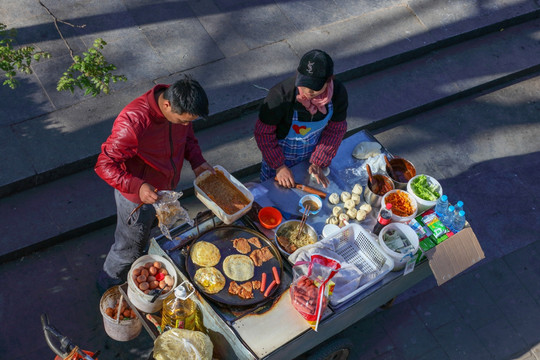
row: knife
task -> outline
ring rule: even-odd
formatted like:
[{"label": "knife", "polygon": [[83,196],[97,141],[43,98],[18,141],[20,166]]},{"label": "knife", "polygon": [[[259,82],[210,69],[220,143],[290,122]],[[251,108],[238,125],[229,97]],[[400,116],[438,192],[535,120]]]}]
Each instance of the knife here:
[{"label": "knife", "polygon": [[323,199],[325,199],[327,195],[327,194],[319,190],[309,186],[301,184],[296,184],[295,187],[300,190],[304,191],[308,193],[314,194],[319,196]]}]

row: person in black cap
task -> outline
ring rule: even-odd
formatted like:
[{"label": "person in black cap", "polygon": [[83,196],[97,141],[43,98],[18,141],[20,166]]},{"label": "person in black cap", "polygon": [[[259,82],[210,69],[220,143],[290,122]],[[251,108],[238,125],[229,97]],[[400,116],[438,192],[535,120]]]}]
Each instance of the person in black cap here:
[{"label": "person in black cap", "polygon": [[336,154],[347,128],[346,118],[348,105],[348,94],[343,84],[335,79],[333,71],[334,66],[332,58],[324,51],[316,49],[308,52],[302,56],[296,74],[272,87],[260,108],[254,132],[257,144],[262,154],[261,181],[275,177],[280,185],[289,188],[295,186],[295,180],[290,167],[309,158],[310,165],[308,170],[319,183],[327,188],[329,181],[323,173],[324,168],[328,167]]}]

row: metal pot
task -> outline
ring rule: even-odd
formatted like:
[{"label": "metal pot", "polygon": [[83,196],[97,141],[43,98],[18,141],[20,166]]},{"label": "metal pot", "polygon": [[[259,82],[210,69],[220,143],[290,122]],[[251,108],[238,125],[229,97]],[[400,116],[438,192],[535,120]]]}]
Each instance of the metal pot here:
[{"label": "metal pot", "polygon": [[[301,222],[300,220],[288,220],[279,225],[275,233],[275,242],[280,251],[286,256],[291,255],[286,250],[282,248],[278,241],[278,236],[282,236],[284,234],[289,232],[294,229],[297,229]],[[306,223],[304,225],[303,232],[307,232],[316,242],[318,238],[317,233],[313,227]]]},{"label": "metal pot", "polygon": [[401,174],[405,177],[406,181],[404,182],[398,181],[401,179],[394,179],[388,167],[386,167],[386,172],[388,173],[394,184],[394,188],[397,189],[406,190],[408,181],[416,175],[416,170],[414,165],[409,161],[405,159],[401,158],[394,158],[389,160],[390,164],[395,172]]},{"label": "metal pot", "polygon": [[[374,208],[380,208],[383,195],[378,195],[373,192],[368,184],[364,188],[364,200]],[[391,191],[395,188],[394,183],[390,177],[384,175],[378,174],[373,175],[374,180],[379,179],[377,180],[382,181],[386,184],[391,187]]]}]

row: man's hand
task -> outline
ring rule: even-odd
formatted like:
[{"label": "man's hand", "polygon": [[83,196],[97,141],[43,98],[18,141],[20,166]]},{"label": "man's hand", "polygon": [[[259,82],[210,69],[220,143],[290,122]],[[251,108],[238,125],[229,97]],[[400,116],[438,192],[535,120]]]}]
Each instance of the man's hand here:
[{"label": "man's hand", "polygon": [[275,179],[279,184],[279,185],[287,188],[291,188],[295,186],[295,182],[294,177],[292,171],[285,165],[280,166],[276,171],[276,175]]},{"label": "man's hand", "polygon": [[208,170],[212,173],[215,174],[215,170],[214,169],[211,165],[206,162],[205,162],[193,170],[195,174],[196,178],[197,177],[202,173],[207,170]]},{"label": "man's hand", "polygon": [[157,193],[158,189],[147,183],[143,183],[140,188],[139,191],[139,196],[142,202],[146,204],[151,204],[155,203],[158,199],[158,197]]},{"label": "man's hand", "polygon": [[329,181],[323,173],[323,169],[319,166],[315,164],[311,164],[308,169],[308,172],[314,176],[317,181],[317,183],[323,185],[324,188],[327,188]]}]

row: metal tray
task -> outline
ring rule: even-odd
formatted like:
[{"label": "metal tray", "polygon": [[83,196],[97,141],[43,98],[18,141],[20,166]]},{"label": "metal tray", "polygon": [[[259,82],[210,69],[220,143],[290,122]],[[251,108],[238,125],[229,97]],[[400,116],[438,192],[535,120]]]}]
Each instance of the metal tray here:
[{"label": "metal tray", "polygon": [[[194,280],[195,273],[201,267],[192,262],[190,256],[186,256],[186,270],[192,282],[199,292],[205,297],[222,305],[232,306],[237,307],[250,306],[264,302],[271,299],[273,294],[279,287],[275,286],[266,298],[260,290],[253,290],[254,299],[242,299],[237,295],[229,294],[228,289],[231,281],[225,274],[223,270],[223,261],[227,256],[235,254],[240,254],[233,246],[233,240],[242,237],[244,238],[257,237],[261,243],[262,247],[268,246],[274,258],[265,262],[260,266],[255,266],[254,277],[248,281],[256,280],[260,281],[263,272],[267,274],[266,287],[272,282],[273,278],[272,267],[277,267],[280,278],[283,270],[281,256],[278,250],[272,242],[263,235],[251,229],[235,226],[224,226],[214,228],[203,234],[195,241],[189,247],[200,241],[205,241],[213,244],[220,250],[221,256],[220,261],[215,267],[222,272],[226,279],[225,287],[219,292],[215,294],[208,294],[201,288],[197,284]],[[255,250],[254,245],[251,250]],[[241,284],[245,282],[237,282]],[[249,256],[249,253],[244,255]]]}]

